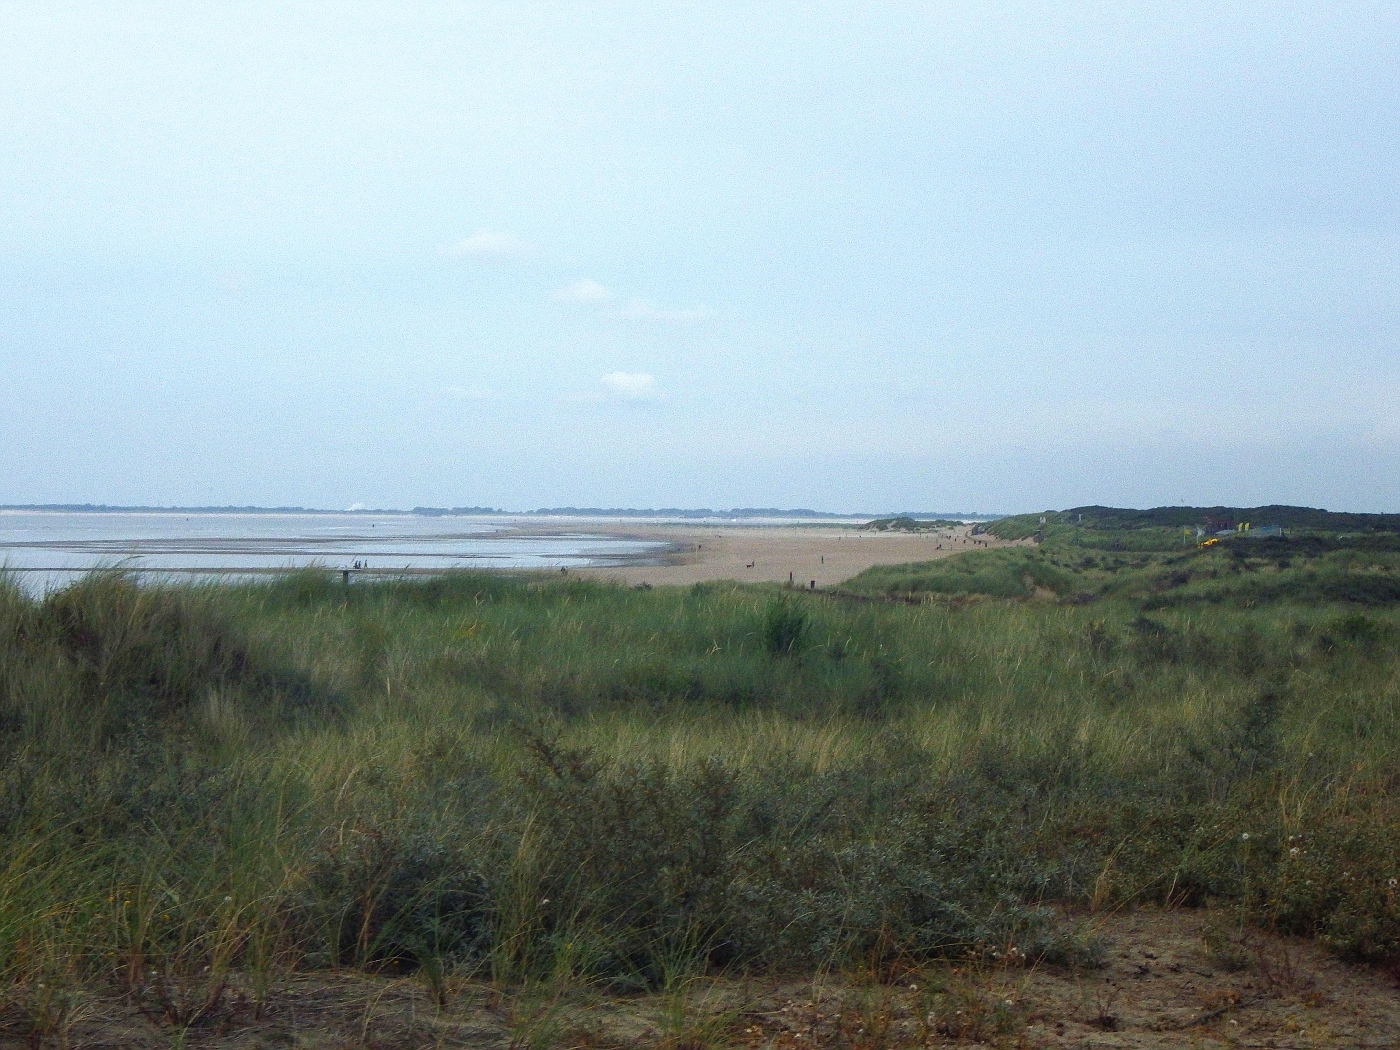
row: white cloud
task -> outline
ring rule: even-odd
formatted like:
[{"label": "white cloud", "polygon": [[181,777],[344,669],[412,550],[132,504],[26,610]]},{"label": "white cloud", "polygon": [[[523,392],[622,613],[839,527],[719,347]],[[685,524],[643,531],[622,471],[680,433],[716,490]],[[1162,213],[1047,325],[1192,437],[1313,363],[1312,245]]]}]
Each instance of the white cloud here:
[{"label": "white cloud", "polygon": [[502,258],[519,257],[529,253],[532,247],[513,233],[483,229],[454,244],[447,246],[444,250],[447,255],[454,257],[489,257]]},{"label": "white cloud", "polygon": [[558,300],[579,303],[601,303],[611,301],[613,297],[613,293],[599,282],[589,278],[583,278],[556,292],[554,297]]},{"label": "white cloud", "polygon": [[632,373],[616,371],[602,377],[601,382],[610,395],[623,400],[634,401],[655,399],[659,393],[655,379],[650,373]]},{"label": "white cloud", "polygon": [[678,323],[697,323],[707,320],[713,316],[713,311],[706,307],[683,309],[665,309],[656,307],[644,300],[635,298],[630,300],[618,313],[619,317],[629,320],[648,320]]}]

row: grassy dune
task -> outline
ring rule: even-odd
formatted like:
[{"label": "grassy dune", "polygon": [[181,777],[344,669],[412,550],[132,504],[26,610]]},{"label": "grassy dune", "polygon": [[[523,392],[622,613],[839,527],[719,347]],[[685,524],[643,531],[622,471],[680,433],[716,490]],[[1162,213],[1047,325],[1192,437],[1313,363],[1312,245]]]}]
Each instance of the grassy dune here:
[{"label": "grassy dune", "polygon": [[[1228,906],[1249,922],[1315,937],[1349,960],[1400,960],[1400,811],[1393,800],[1400,740],[1400,618],[1393,603],[1276,587],[1266,601],[1211,598],[1223,586],[1308,570],[1389,577],[1388,551],[1337,568],[1338,549],[1246,569],[1231,552],[1165,551],[1131,564],[1120,551],[1049,549],[976,552],[922,567],[872,570],[847,597],[732,585],[647,589],[479,574],[345,587],[332,575],[307,571],[270,584],[159,589],[103,572],[39,602],[0,585],[0,973],[12,1008],[36,1031],[54,1031],[92,988],[120,990],[181,1031],[215,1015],[234,994],[255,1005],[292,972],[350,967],[415,975],[441,996],[456,978],[655,989],[707,972],[846,969],[898,959],[1011,957],[1092,966],[1096,951],[1050,905],[1104,908],[1135,901]],[[869,599],[891,591],[932,597],[920,605]]]}]

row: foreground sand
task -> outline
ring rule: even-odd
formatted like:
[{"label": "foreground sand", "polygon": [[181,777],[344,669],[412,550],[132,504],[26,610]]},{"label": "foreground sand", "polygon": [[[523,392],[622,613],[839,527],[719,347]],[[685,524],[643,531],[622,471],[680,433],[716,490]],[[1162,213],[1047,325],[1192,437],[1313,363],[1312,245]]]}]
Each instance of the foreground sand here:
[{"label": "foreground sand", "polygon": [[875,565],[931,560],[974,549],[1013,545],[990,536],[971,537],[968,525],[938,533],[867,532],[853,527],[811,526],[750,526],[716,527],[681,525],[638,526],[622,522],[589,526],[589,531],[613,536],[666,541],[674,547],[663,565],[638,565],[570,571],[588,576],[615,579],[629,584],[682,585],[721,580],[749,582],[791,582],[802,587],[826,587],[838,584]]},{"label": "foreground sand", "polygon": [[422,974],[371,976],[355,973],[287,975],[259,999],[234,974],[225,984],[197,975],[185,991],[210,1007],[198,1023],[184,1031],[171,1024],[158,1000],[96,991],[58,1025],[36,1034],[13,1009],[0,1016],[0,1047],[50,1045],[119,1047],[134,1050],[202,1046],[230,1050],[455,1047],[489,1050],[625,1050],[912,1050],[925,1047],[1078,1048],[1389,1048],[1400,1046],[1400,1000],[1393,975],[1331,959],[1314,943],[1250,932],[1229,964],[1203,948],[1203,926],[1228,919],[1200,911],[1148,909],[1077,918],[1081,930],[1101,941],[1106,963],[1097,969],[1074,971],[987,960],[976,963],[884,966],[875,973],[776,978],[703,978],[651,995],[622,995],[600,986],[519,987],[449,974],[436,987]]}]

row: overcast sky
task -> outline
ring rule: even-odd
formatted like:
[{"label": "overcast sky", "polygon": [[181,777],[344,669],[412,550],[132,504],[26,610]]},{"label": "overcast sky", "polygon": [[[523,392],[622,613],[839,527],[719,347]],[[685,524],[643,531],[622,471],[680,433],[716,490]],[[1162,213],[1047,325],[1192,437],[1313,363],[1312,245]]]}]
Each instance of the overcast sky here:
[{"label": "overcast sky", "polygon": [[801,506],[831,510],[1024,510],[1085,504],[1298,504],[1400,511],[1400,5],[1377,3],[820,3],[529,3],[76,3],[0,2],[0,501],[411,506]]}]

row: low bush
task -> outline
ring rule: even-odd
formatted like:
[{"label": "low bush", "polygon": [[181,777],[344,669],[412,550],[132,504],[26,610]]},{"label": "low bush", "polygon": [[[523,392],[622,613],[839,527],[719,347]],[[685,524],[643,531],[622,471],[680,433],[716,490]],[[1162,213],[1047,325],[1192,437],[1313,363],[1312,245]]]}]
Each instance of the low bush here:
[{"label": "low bush", "polygon": [[982,955],[1012,946],[1025,958],[1081,959],[1050,912],[1028,901],[1026,892],[1035,880],[1020,857],[1024,842],[987,825],[985,812],[970,821],[952,797],[910,772],[872,768],[822,775],[791,769],[745,777],[715,760],[680,770],[657,764],[608,766],[589,752],[561,748],[537,738],[532,745],[535,762],[526,774],[541,881],[539,892],[548,904],[538,920],[554,937],[593,938],[595,975],[616,983],[657,984],[681,958],[690,963],[775,967],[843,965],[880,956],[912,958]]},{"label": "low bush", "polygon": [[323,945],[328,965],[354,964],[361,967],[480,964],[490,949],[490,898],[486,879],[475,870],[475,858],[426,831],[379,827],[356,818],[325,829],[316,845],[302,898],[303,919],[311,924],[307,943]]},{"label": "low bush", "polygon": [[1251,860],[1258,869],[1247,904],[1254,920],[1288,933],[1318,938],[1344,958],[1356,961],[1383,962],[1400,958],[1400,835],[1400,813],[1389,799],[1369,798],[1346,810],[1317,813],[1318,821],[1287,835],[1280,829],[1259,843],[1260,856]]}]

